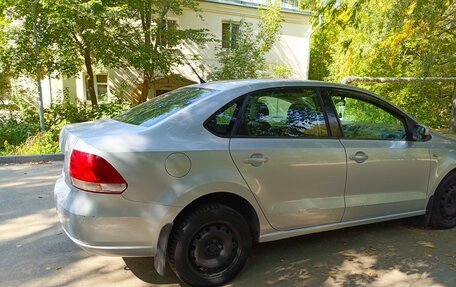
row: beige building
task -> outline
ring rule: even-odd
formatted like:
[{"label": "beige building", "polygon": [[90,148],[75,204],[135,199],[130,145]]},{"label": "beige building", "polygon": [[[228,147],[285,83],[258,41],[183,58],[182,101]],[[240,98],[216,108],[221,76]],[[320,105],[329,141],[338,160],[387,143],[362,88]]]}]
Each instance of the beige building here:
[{"label": "beige building", "polygon": [[[229,39],[222,42],[225,48],[229,48],[232,33],[237,33],[237,28],[241,20],[251,23],[255,29],[259,21],[259,8],[265,7],[267,0],[204,0],[199,3],[199,11],[184,10],[182,15],[169,15],[168,20],[170,24],[177,25],[184,29],[207,29],[218,39]],[[312,28],[311,21],[312,12],[297,9],[297,1],[292,0],[282,2],[283,22],[279,39],[267,55],[266,60],[268,64],[285,65],[289,67],[292,73],[292,78],[301,79],[308,79],[310,33]],[[187,59],[192,59],[194,55],[198,55],[199,60],[191,60],[188,64],[174,68],[176,76],[163,78],[156,81],[150,95],[152,97],[188,84],[198,83],[199,79],[192,67],[204,78],[211,69],[217,65],[215,54],[216,43],[208,43],[203,46],[187,46],[183,48],[184,54],[188,55]],[[108,101],[115,94],[134,95],[140,93],[141,75],[138,71],[130,69],[113,69],[105,71],[96,71],[95,82],[97,95],[100,101]],[[42,82],[44,103],[47,107],[51,101],[64,95],[68,95],[73,100],[88,101],[88,96],[85,73],[81,73],[77,77],[66,79],[44,79]],[[198,17],[198,13],[203,17]]]}]

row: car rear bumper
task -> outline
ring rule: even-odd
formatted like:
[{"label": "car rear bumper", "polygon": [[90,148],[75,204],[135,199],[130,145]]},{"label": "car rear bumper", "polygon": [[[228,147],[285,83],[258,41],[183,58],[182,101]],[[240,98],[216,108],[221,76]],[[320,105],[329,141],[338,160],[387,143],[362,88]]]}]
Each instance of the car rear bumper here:
[{"label": "car rear bumper", "polygon": [[120,195],[91,193],[82,191],[68,185],[62,177],[57,180],[54,191],[54,197],[57,211],[64,230],[70,239],[82,248],[90,252],[107,256],[138,257],[155,256],[158,239],[162,227],[173,220],[179,208],[155,204],[136,202],[128,200]]}]

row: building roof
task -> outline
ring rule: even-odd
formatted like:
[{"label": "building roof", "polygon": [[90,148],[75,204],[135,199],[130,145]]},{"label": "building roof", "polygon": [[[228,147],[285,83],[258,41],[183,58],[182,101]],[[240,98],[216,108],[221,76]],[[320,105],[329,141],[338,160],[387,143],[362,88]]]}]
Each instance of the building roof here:
[{"label": "building roof", "polygon": [[[266,7],[268,1],[264,0],[199,0],[203,2],[208,2],[221,4],[237,6],[257,9]],[[299,9],[296,0],[296,4],[284,3],[283,1],[281,5],[283,12],[287,13],[304,15],[309,16],[315,16],[318,14],[312,11]]]}]

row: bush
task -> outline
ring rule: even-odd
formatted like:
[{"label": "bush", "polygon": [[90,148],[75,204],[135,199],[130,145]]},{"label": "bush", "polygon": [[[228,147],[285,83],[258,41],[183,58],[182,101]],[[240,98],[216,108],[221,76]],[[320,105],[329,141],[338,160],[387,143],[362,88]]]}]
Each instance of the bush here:
[{"label": "bush", "polygon": [[6,114],[0,117],[0,155],[42,154],[59,152],[58,139],[61,129],[67,124],[83,122],[112,117],[130,108],[131,104],[125,100],[117,97],[113,102],[100,104],[96,108],[81,102],[73,103],[64,100],[62,104],[54,104],[49,108],[44,110],[46,129],[46,133],[39,132],[39,118],[36,107],[26,104],[25,101],[15,101],[15,106],[9,106]]},{"label": "bush", "polygon": [[2,118],[0,121],[0,151],[5,148],[5,144],[14,145],[18,145],[26,141],[29,137],[35,135],[39,127],[35,124],[29,123],[23,123],[15,119],[7,118]]},{"label": "bush", "polygon": [[30,137],[26,141],[21,144],[16,146],[7,144],[9,142],[5,142],[5,150],[2,154],[13,155],[19,155],[24,154],[35,155],[40,154],[59,153],[59,145],[58,140],[52,132],[38,132],[37,134]]}]

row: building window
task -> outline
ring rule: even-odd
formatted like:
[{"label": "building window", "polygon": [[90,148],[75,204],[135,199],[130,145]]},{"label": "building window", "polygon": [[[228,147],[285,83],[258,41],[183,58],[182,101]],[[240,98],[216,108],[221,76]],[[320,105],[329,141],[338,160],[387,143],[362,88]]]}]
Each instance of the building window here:
[{"label": "building window", "polygon": [[232,22],[222,22],[222,48],[232,49],[237,47],[238,38],[239,34],[240,27],[240,23]]},{"label": "building window", "polygon": [[172,31],[177,29],[177,22],[176,20],[168,19],[163,19],[162,25],[163,23],[164,30],[163,32],[158,34],[157,36],[157,40],[159,44],[159,45],[164,46],[172,46],[172,45],[167,37],[166,38],[167,33],[166,32],[171,30]]},{"label": "building window", "polygon": [[[98,75],[94,75],[94,83],[95,91],[98,101],[107,101],[108,99],[108,75],[106,74],[96,74]],[[88,77],[89,76],[85,75],[86,98],[89,101],[90,99],[89,87],[88,82]]]}]

